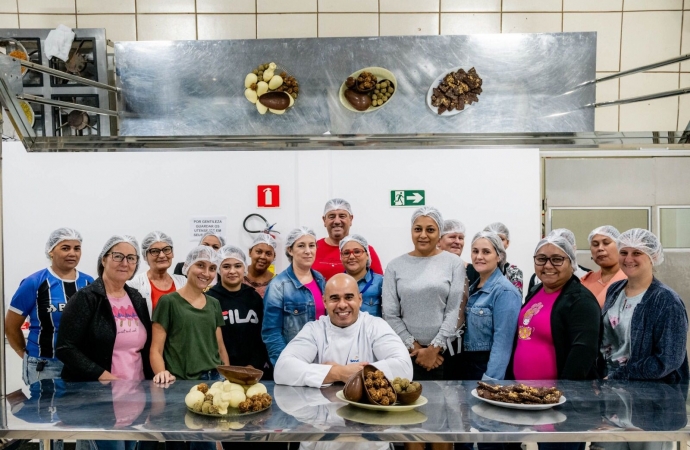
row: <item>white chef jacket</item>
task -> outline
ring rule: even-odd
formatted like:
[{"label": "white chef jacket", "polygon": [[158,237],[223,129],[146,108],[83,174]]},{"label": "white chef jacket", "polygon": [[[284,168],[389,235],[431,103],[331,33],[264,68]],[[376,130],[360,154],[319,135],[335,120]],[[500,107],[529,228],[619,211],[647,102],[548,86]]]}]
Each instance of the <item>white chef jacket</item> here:
[{"label": "white chef jacket", "polygon": [[343,365],[361,362],[367,362],[377,367],[390,379],[397,377],[412,379],[413,371],[411,359],[407,350],[402,341],[385,320],[360,311],[357,321],[348,327],[342,328],[333,325],[326,314],[316,321],[308,322],[293,340],[289,342],[277,361],[274,372],[275,383],[293,386],[306,386],[320,388],[332,367],[324,362],[332,362]]}]

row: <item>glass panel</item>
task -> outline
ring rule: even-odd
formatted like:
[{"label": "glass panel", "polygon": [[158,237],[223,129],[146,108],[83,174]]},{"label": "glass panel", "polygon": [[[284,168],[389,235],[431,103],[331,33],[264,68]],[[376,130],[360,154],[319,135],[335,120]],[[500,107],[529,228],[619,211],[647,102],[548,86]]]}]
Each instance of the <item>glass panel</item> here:
[{"label": "glass panel", "polygon": [[660,208],[660,237],[662,245],[666,248],[690,248],[690,207],[682,208]]},{"label": "glass panel", "polygon": [[648,229],[649,225],[649,209],[559,209],[553,208],[551,211],[551,229],[562,228],[570,229],[575,235],[579,249],[587,249],[587,239],[590,232],[594,229],[602,225],[612,225],[622,232],[632,228],[639,228]]}]

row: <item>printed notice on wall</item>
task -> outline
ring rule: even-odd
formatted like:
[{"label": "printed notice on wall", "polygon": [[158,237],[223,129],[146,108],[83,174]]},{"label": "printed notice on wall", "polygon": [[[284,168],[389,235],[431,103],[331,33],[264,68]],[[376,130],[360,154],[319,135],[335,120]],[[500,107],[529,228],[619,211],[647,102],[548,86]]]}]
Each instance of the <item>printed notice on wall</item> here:
[{"label": "printed notice on wall", "polygon": [[212,232],[224,237],[226,234],[226,228],[227,218],[224,216],[205,216],[201,217],[192,217],[190,220],[190,230],[189,241],[198,241],[206,232]]}]

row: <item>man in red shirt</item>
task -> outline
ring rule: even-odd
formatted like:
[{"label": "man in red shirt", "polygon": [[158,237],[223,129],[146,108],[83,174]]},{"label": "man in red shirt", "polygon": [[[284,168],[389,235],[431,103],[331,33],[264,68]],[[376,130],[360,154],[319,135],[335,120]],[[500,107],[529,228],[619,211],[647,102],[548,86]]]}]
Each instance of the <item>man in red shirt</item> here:
[{"label": "man in red shirt", "polygon": [[[345,237],[349,235],[349,231],[352,224],[353,217],[351,205],[344,199],[336,198],[328,201],[325,205],[323,219],[324,225],[328,233],[328,237],[321,239],[317,241],[317,249],[314,263],[312,268],[322,274],[327,280],[338,273],[343,273],[345,270],[341,260],[339,245],[340,241]],[[376,273],[383,275],[383,270],[378,256],[372,246],[369,246],[369,253],[371,257],[371,269]]]}]

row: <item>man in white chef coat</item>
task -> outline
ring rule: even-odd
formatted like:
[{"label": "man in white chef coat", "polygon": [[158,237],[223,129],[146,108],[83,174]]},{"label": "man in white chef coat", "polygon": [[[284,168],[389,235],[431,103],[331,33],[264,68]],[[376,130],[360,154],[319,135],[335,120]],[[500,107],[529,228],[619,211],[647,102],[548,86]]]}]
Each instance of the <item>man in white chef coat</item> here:
[{"label": "man in white chef coat", "polygon": [[334,276],[327,282],[323,297],[327,314],[314,321],[307,323],[294,339],[290,341],[277,360],[274,372],[275,383],[293,386],[308,386],[317,388],[336,382],[344,382],[366,364],[373,364],[390,379],[397,377],[412,379],[413,375],[412,363],[408,351],[399,337],[384,320],[359,311],[363,300],[356,282],[350,275],[342,273]]}]

